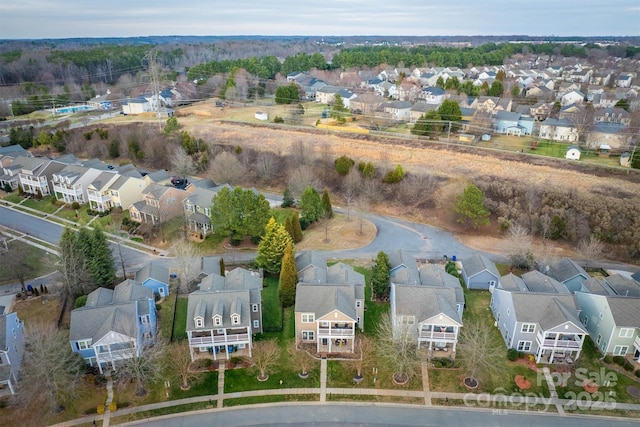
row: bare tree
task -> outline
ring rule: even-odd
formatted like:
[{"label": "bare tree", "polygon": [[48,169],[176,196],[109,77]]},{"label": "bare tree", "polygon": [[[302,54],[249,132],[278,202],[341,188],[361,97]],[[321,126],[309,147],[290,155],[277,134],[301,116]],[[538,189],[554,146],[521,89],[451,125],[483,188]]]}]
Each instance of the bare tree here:
[{"label": "bare tree", "polygon": [[195,169],[193,159],[186,152],[182,147],[175,147],[171,157],[171,163],[173,172],[182,178],[185,178],[190,175],[193,174]]},{"label": "bare tree", "polygon": [[209,170],[214,181],[218,183],[223,183],[236,184],[242,180],[246,174],[246,169],[236,156],[228,152],[224,151],[215,157],[210,166]]},{"label": "bare tree", "polygon": [[314,173],[312,169],[307,166],[299,166],[290,173],[288,181],[288,187],[292,193],[294,195],[298,197],[302,194],[305,189],[310,186],[317,189],[322,187],[321,183]]},{"label": "bare tree", "polygon": [[477,387],[479,381],[488,381],[488,377],[497,371],[499,365],[494,362],[505,355],[502,354],[502,346],[496,343],[491,337],[491,329],[477,322],[466,324],[460,333],[457,352],[457,360],[463,365],[467,372],[468,377],[464,379],[466,385],[473,388]]},{"label": "bare tree", "polygon": [[166,353],[167,347],[165,343],[157,337],[156,342],[152,345],[144,347],[139,355],[135,351],[132,358],[124,359],[118,364],[113,378],[123,387],[131,383],[135,383],[136,387],[135,396],[143,396],[147,394],[147,388],[148,384],[161,379],[166,367]]},{"label": "bare tree", "polygon": [[360,235],[364,234],[363,229],[365,215],[366,215],[368,211],[370,206],[368,198],[363,195],[356,200],[359,218],[359,233]]},{"label": "bare tree", "polygon": [[279,160],[277,156],[272,153],[268,152],[261,152],[256,159],[255,167],[258,175],[261,179],[265,180],[269,180],[275,177],[278,171],[278,166]]},{"label": "bare tree", "polygon": [[29,258],[29,253],[27,244],[20,242],[12,242],[8,246],[8,250],[0,253],[0,262],[2,262],[2,270],[4,270],[13,278],[14,278],[20,282],[23,292],[26,292],[25,284],[26,276],[34,270],[28,262]]},{"label": "bare tree", "polygon": [[356,338],[354,352],[356,357],[350,361],[350,362],[357,372],[353,380],[361,380],[363,377],[362,373],[372,367],[375,358],[374,349],[375,351],[374,341],[370,338],[364,335],[360,335]]},{"label": "bare tree", "polygon": [[181,239],[173,248],[178,269],[178,272],[180,280],[180,287],[182,291],[187,292],[189,284],[200,272],[200,251],[197,246],[185,239]]},{"label": "bare tree", "polygon": [[[68,332],[59,330],[52,323],[36,322],[28,325],[24,332],[25,349],[22,363],[21,376],[18,386],[15,403],[24,407],[38,408],[48,413],[58,413],[64,410],[66,405],[72,402],[82,391],[81,377],[85,366],[81,357],[72,351],[69,345]],[[42,411],[37,413],[42,416]]]},{"label": "bare tree", "polygon": [[362,185],[362,178],[360,173],[352,168],[345,178],[343,182],[342,190],[343,198],[346,204],[348,217],[347,221],[350,221],[350,208],[356,197],[358,195]]},{"label": "bare tree", "polygon": [[298,349],[295,341],[290,344],[288,348],[288,352],[291,358],[292,364],[300,371],[299,374],[302,377],[307,378],[309,371],[314,364],[314,360],[308,352],[304,349]]},{"label": "bare tree", "polygon": [[527,228],[526,228],[519,224],[512,224],[509,228],[507,234],[509,252],[509,256],[511,267],[529,270],[533,267],[534,259],[532,252],[532,240]]},{"label": "bare tree", "polygon": [[269,340],[254,342],[252,348],[252,355],[250,359],[253,364],[258,371],[258,379],[262,381],[266,380],[268,377],[268,370],[276,364],[280,357],[280,350],[278,344],[274,339]]},{"label": "bare tree", "polygon": [[291,159],[294,165],[299,166],[306,165],[311,163],[312,157],[311,155],[312,151],[306,141],[297,141],[292,144],[291,149]]},{"label": "bare tree", "polygon": [[378,323],[376,350],[378,360],[393,371],[393,378],[396,383],[403,384],[409,381],[419,370],[422,360],[422,354],[418,348],[416,335],[414,330],[414,326],[403,323],[394,326],[391,317],[387,312],[382,318],[379,324]]},{"label": "bare tree", "polygon": [[190,386],[189,382],[196,378],[195,373],[191,371],[191,355],[188,341],[184,340],[170,345],[168,351],[168,361],[170,365],[175,371],[179,380],[181,381],[181,390],[188,390]]},{"label": "bare tree", "polygon": [[604,249],[604,244],[594,234],[590,234],[589,238],[584,238],[579,241],[578,245],[577,250],[580,255],[586,262],[585,266],[588,265],[588,261],[597,259],[601,257]]}]

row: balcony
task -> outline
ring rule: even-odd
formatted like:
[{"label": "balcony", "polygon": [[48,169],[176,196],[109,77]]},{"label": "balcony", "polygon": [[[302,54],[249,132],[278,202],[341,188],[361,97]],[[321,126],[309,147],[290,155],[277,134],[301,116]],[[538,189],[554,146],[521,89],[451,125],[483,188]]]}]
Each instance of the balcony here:
[{"label": "balcony", "polygon": [[126,348],[128,349],[115,350],[102,352],[98,352],[97,355],[100,361],[110,361],[127,359],[132,358],[135,354],[135,348]]},{"label": "balcony", "polygon": [[538,333],[536,338],[539,345],[546,348],[553,348],[576,349],[580,349],[582,345],[582,341],[578,340],[576,336],[568,336],[561,337],[557,339],[545,339],[542,334],[543,333]]},{"label": "balcony", "polygon": [[452,342],[457,341],[457,334],[449,332],[443,332],[419,331],[419,340],[426,341],[448,341]]},{"label": "balcony", "polygon": [[189,342],[190,346],[208,346],[221,345],[241,343],[249,343],[249,334],[243,334],[221,335],[194,337],[192,336]]},{"label": "balcony", "polygon": [[332,327],[334,328],[326,327],[320,327],[318,330],[318,336],[327,337],[345,337],[354,336],[355,332],[354,333],[354,328],[340,328]]}]

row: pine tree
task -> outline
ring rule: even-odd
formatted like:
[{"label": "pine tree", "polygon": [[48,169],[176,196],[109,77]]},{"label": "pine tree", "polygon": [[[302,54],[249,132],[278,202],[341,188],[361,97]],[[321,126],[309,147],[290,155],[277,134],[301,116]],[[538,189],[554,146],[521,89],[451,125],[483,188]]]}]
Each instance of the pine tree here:
[{"label": "pine tree", "polygon": [[377,256],[375,265],[374,265],[371,279],[372,289],[377,298],[385,297],[389,295],[390,285],[390,271],[391,267],[389,259],[386,253],[382,251],[380,251]]},{"label": "pine tree", "polygon": [[295,302],[295,298],[297,279],[297,268],[292,243],[288,243],[285,249],[282,261],[282,267],[280,272],[278,294],[282,306],[287,307],[292,306]]},{"label": "pine tree", "polygon": [[298,243],[303,240],[303,235],[301,225],[299,220],[299,216],[297,211],[294,211],[291,221],[294,234],[293,235],[293,241],[294,243]]},{"label": "pine tree", "polygon": [[485,225],[489,223],[489,219],[490,213],[484,204],[485,195],[483,191],[479,189],[476,185],[470,184],[458,198],[455,204],[455,211],[458,217],[457,221],[473,228],[477,228],[481,225]]},{"label": "pine tree", "polygon": [[300,202],[301,216],[304,221],[308,224],[315,222],[323,215],[324,209],[321,198],[316,190],[311,185],[305,188],[302,194]]},{"label": "pine tree", "polygon": [[291,217],[287,217],[285,223],[285,228],[290,235],[293,241],[295,242],[295,236],[292,222]]},{"label": "pine tree", "polygon": [[100,228],[95,228],[91,236],[91,250],[89,262],[89,270],[94,283],[98,286],[110,286],[115,280],[115,266],[111,250],[105,235]]},{"label": "pine tree", "polygon": [[333,213],[331,201],[329,194],[328,188],[326,187],[325,187],[323,192],[322,201],[324,212],[325,219],[326,218],[331,218],[333,217]]},{"label": "pine tree", "polygon": [[276,274],[280,272],[283,257],[287,244],[294,245],[291,237],[284,227],[276,222],[273,216],[269,221],[265,230],[265,234],[258,247],[258,252],[256,260],[257,265],[272,274]]},{"label": "pine tree", "polygon": [[284,191],[283,196],[283,200],[281,206],[282,208],[286,208],[291,207],[293,206],[295,202],[290,190],[287,187]]}]

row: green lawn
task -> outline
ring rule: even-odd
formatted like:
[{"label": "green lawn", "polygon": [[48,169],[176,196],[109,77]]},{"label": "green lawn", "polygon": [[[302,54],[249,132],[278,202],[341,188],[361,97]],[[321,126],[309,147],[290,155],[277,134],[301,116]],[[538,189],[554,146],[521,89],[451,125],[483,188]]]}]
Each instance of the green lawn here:
[{"label": "green lawn", "polygon": [[[319,369],[319,364],[309,371],[309,377],[306,379],[301,379],[298,375],[298,371],[293,368],[289,363],[282,363],[288,361],[288,355],[283,350],[281,362],[268,371],[269,377],[267,381],[262,382],[257,380],[257,370],[250,368],[233,369],[225,371],[225,393],[229,393],[252,390],[262,390],[284,388],[307,388],[305,387],[317,388],[320,386]],[[282,379],[282,384],[279,383]]]},{"label": "green lawn", "polygon": [[73,222],[76,222],[81,225],[86,225],[93,217],[87,214],[88,205],[80,206],[76,215],[76,210],[72,209],[68,204],[60,211],[55,215]]},{"label": "green lawn", "polygon": [[277,223],[284,225],[286,221],[287,218],[292,216],[294,211],[294,209],[290,208],[276,208],[271,210],[271,214],[275,219]]},{"label": "green lawn", "polygon": [[23,200],[23,197],[17,192],[12,192],[14,193],[7,194],[3,199],[9,202],[14,203],[18,203]]},{"label": "green lawn", "polygon": [[32,198],[28,199],[23,202],[21,206],[23,206],[38,210],[49,214],[54,212],[60,207],[56,204],[52,203],[52,200],[55,199],[54,196],[47,196],[39,200]]},{"label": "green lawn", "polygon": [[288,401],[315,401],[319,400],[319,395],[314,394],[312,395],[271,395],[248,397],[229,399],[224,399],[224,407],[229,407],[254,404],[283,402]]},{"label": "green lawn", "polygon": [[[173,329],[173,316],[175,308],[175,303],[177,296],[175,292],[173,292],[164,299],[160,306],[161,310],[159,311],[160,323],[160,333],[164,339],[168,342],[171,337],[171,333]],[[185,317],[186,320],[186,314]]]},{"label": "green lawn", "polygon": [[278,281],[279,283],[278,277],[268,276],[264,278],[264,287],[262,291],[263,327],[267,330],[274,331],[281,327],[282,323],[282,310],[278,296]]},{"label": "green lawn", "polygon": [[197,379],[191,381],[190,384],[191,385],[190,389],[185,391],[180,388],[181,381],[176,380],[172,381],[170,391],[170,400],[177,400],[191,397],[200,396],[213,395],[217,394],[218,388],[218,372],[216,371],[203,373],[198,374]]},{"label": "green lawn", "polygon": [[188,297],[178,297],[176,308],[175,319],[173,326],[173,342],[177,341],[182,340],[187,338],[186,331],[187,310],[188,306]]},{"label": "green lawn", "polygon": [[[23,260],[27,266],[25,280],[29,280],[50,273],[56,269],[57,257],[30,245],[17,241],[12,241],[8,243],[10,250],[15,247],[24,254]],[[0,262],[0,284],[14,283],[19,282],[11,266],[5,262]],[[0,261],[5,255],[0,255]]]},{"label": "green lawn", "polygon": [[198,247],[203,255],[208,255],[227,252],[220,246],[226,237],[216,233],[214,233],[207,236],[204,242],[198,244]]}]

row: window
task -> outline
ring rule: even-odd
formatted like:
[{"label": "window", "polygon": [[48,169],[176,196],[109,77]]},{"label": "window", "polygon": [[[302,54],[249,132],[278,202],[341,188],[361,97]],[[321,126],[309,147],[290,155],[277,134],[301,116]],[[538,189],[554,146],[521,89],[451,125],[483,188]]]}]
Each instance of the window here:
[{"label": "window", "polygon": [[244,349],[246,348],[246,344],[244,343],[239,343],[238,346],[239,349]]},{"label": "window", "polygon": [[320,326],[322,327],[326,327],[325,328],[329,327],[329,322],[327,321],[322,321]]},{"label": "window", "polygon": [[236,315],[233,315],[232,318],[232,323],[233,325],[237,325],[240,324],[240,316]]},{"label": "window", "polygon": [[523,323],[522,326],[521,332],[524,333],[533,333],[535,330],[535,324]]},{"label": "window", "polygon": [[489,281],[488,283],[489,287],[495,287],[496,283],[496,281]]},{"label": "window", "polygon": [[588,318],[589,317],[585,316],[581,319],[582,324],[586,327],[587,327],[588,323]]},{"label": "window", "polygon": [[510,316],[510,309],[507,309],[507,316]]},{"label": "window", "polygon": [[142,316],[141,319],[141,323],[144,324],[148,323],[148,317],[146,316]]},{"label": "window", "polygon": [[599,315],[599,319],[602,320],[603,318],[604,317],[602,312],[600,312]]},{"label": "window", "polygon": [[634,335],[634,328],[621,328],[619,332],[619,337],[624,338],[632,338]]},{"label": "window", "polygon": [[518,343],[517,350],[520,351],[526,352],[530,351],[531,347],[531,341],[519,341]]},{"label": "window", "polygon": [[80,350],[84,350],[90,348],[91,340],[85,340],[81,341],[78,341],[77,344],[77,348]]},{"label": "window", "polygon": [[258,312],[258,304],[252,304],[252,311],[254,312]]},{"label": "window", "polygon": [[200,328],[203,327],[203,319],[201,318],[196,318],[195,320],[195,324],[196,328]]},{"label": "window", "polygon": [[626,355],[629,349],[629,347],[625,345],[617,345],[614,347],[613,354],[618,356],[622,356]]},{"label": "window", "polygon": [[259,320],[254,320],[253,323],[253,328],[258,329],[259,329],[260,325]]},{"label": "window", "polygon": [[314,339],[314,331],[302,331],[302,337],[303,341],[313,341]]},{"label": "window", "polygon": [[356,308],[360,308],[361,306],[361,302],[362,301],[358,300],[356,302]]},{"label": "window", "polygon": [[301,315],[301,319],[302,323],[312,323],[315,321],[314,318],[314,314],[312,313],[304,313]]},{"label": "window", "polygon": [[601,343],[602,339],[601,335],[599,333],[596,340],[596,344],[600,345],[599,344]]},{"label": "window", "polygon": [[221,317],[219,316],[217,316],[213,318],[214,322],[215,327],[216,326],[220,326],[222,322],[221,321]]},{"label": "window", "polygon": [[403,316],[402,319],[402,323],[405,325],[413,325],[415,322],[415,316]]}]

